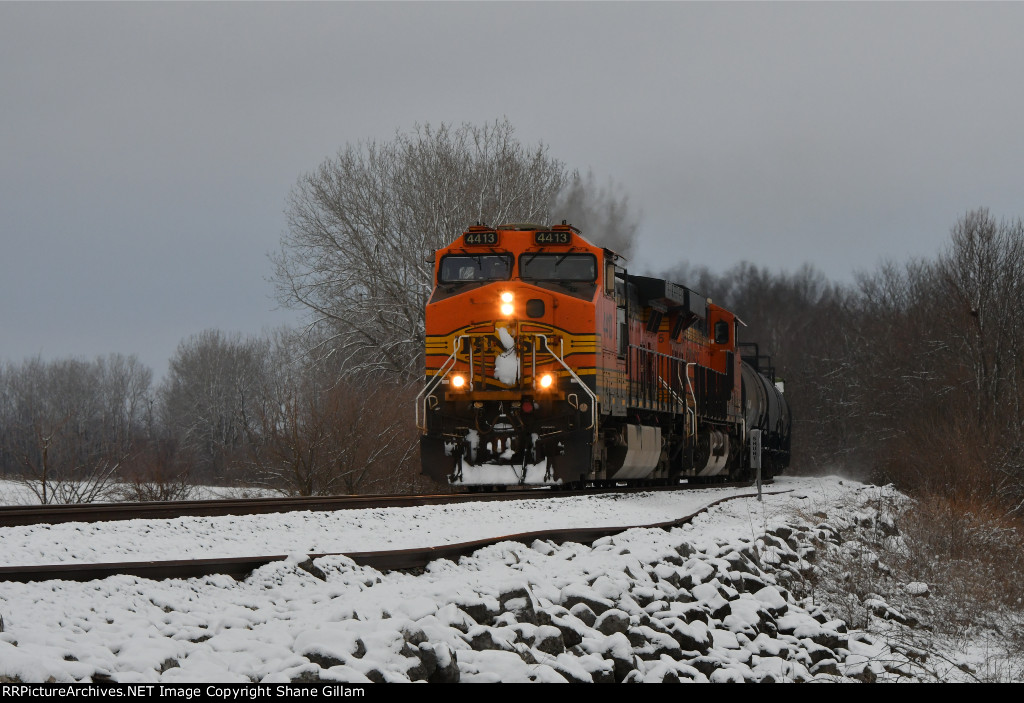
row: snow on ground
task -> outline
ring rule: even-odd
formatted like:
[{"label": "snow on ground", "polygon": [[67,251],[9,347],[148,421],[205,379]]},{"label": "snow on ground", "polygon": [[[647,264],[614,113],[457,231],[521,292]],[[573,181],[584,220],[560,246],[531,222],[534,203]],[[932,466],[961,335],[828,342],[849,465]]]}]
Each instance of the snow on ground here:
[{"label": "snow on ground", "polygon": [[[497,530],[526,531],[552,524],[646,524],[693,513],[695,497],[655,493],[624,497],[579,497],[528,502],[221,519],[162,520],[2,529],[5,563],[47,563],[74,558],[92,560],[282,553],[296,556],[258,569],[241,582],[225,576],[163,581],[120,576],[92,582],[0,583],[0,681],[116,680],[121,682],[450,681],[696,681],[923,680],[918,664],[876,636],[855,630],[789,590],[794,578],[815,559],[815,546],[841,528],[863,524],[869,503],[880,489],[833,478],[781,478],[772,489],[790,492],[722,503],[681,529],[632,529],[592,545],[501,542],[454,562],[439,559],[420,573],[384,572],[358,566],[342,555],[319,558],[312,571],[298,567],[304,552],[359,550],[465,541]],[[961,670],[951,664],[943,680],[957,680]],[[709,491],[702,502],[721,498],[725,491]]]},{"label": "snow on ground", "polygon": [[[341,553],[413,548],[458,543],[546,529],[577,527],[584,521],[591,527],[613,527],[652,524],[674,520],[693,513],[714,500],[752,492],[750,488],[722,488],[693,492],[656,492],[627,495],[574,496],[523,501],[465,503],[456,505],[329,511],[304,511],[278,514],[121,521],[106,523],[71,523],[0,528],[3,549],[0,553],[0,566],[131,561],[190,559],[268,555]],[[769,490],[777,491],[809,485],[808,479],[786,479]]]},{"label": "snow on ground", "polygon": [[[191,486],[187,500],[229,499],[238,498],[280,497],[284,494],[277,490],[270,489],[216,486]],[[40,501],[38,496],[26,482],[15,480],[0,480],[0,506],[11,505],[39,505]],[[111,493],[118,494],[119,484],[114,484],[110,489]]]}]

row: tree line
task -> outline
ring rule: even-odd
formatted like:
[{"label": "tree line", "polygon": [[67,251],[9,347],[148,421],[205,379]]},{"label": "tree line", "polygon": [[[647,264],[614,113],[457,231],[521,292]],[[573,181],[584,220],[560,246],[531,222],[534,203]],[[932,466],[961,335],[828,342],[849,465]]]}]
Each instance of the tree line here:
[{"label": "tree line", "polygon": [[299,495],[410,491],[417,488],[414,429],[408,420],[412,399],[409,385],[382,377],[342,375],[327,362],[310,363],[297,335],[287,329],[254,338],[209,329],[183,341],[171,358],[166,378],[154,385],[152,372],[134,357],[116,354],[91,360],[34,358],[0,366],[0,476],[24,482],[41,504],[111,500],[171,500],[186,498],[194,484],[259,486]]},{"label": "tree line", "polygon": [[749,325],[742,338],[760,343],[762,352],[770,352],[794,413],[793,450],[796,470],[810,473],[842,471],[860,479],[888,483],[961,511],[1021,517],[1024,512],[1024,406],[1024,225],[1021,220],[999,220],[983,207],[967,212],[952,226],[948,244],[934,258],[880,265],[874,270],[857,274],[852,285],[838,285],[807,264],[794,272],[773,272],[745,262],[721,274],[683,264],[665,275],[704,292],[738,313]]}]

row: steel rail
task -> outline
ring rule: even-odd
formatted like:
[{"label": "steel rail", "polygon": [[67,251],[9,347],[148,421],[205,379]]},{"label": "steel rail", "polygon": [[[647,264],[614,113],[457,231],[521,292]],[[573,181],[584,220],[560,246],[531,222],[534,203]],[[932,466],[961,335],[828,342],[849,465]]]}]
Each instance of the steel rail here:
[{"label": "steel rail", "polygon": [[[387,551],[309,554],[298,567],[321,579],[325,578],[312,561],[323,557],[342,556],[351,559],[357,564],[383,571],[419,569],[438,559],[456,560],[469,555],[481,548],[508,541],[527,544],[540,540],[561,544],[569,542],[592,545],[596,540],[632,529],[669,529],[687,524],[700,514],[723,502],[743,498],[758,498],[757,492],[721,498],[682,518],[651,524],[609,527],[567,528],[526,532],[446,545]],[[0,581],[20,582],[24,583],[50,580],[91,581],[118,575],[134,576],[154,580],[198,578],[216,575],[228,575],[241,580],[260,567],[289,559],[287,555],[188,560],[45,565],[0,567]],[[773,495],[790,492],[785,489],[768,494]]]},{"label": "steel rail", "polygon": [[182,501],[15,506],[0,506],[0,527],[7,527],[74,522],[95,522],[140,519],[169,519],[185,517],[213,517],[229,515],[249,515],[301,511],[325,511],[453,504],[462,502],[553,498],[577,495],[597,495],[620,492],[679,490],[710,487],[743,487],[751,483],[722,483],[718,484],[688,484],[595,488],[580,492],[552,489],[509,490],[489,492],[413,495],[408,494],[328,496]]}]

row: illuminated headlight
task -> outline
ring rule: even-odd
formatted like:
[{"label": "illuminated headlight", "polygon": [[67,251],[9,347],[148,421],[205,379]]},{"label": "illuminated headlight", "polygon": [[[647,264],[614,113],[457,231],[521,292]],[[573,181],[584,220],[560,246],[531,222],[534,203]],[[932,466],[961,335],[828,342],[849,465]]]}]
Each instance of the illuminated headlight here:
[{"label": "illuminated headlight", "polygon": [[464,376],[460,375],[453,375],[451,379],[451,384],[454,389],[462,389],[465,385],[466,380]]},{"label": "illuminated headlight", "polygon": [[543,389],[547,389],[551,387],[553,382],[553,378],[551,374],[544,374],[539,380],[540,387]]},{"label": "illuminated headlight", "polygon": [[514,298],[513,293],[506,291],[500,294],[500,298],[501,302],[500,309],[502,315],[509,316],[513,315],[514,309],[513,302]]}]

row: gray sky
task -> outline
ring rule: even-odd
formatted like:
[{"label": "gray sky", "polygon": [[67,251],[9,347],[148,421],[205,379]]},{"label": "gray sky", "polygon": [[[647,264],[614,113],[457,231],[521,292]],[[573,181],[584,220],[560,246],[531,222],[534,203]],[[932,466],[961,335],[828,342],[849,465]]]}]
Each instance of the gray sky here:
[{"label": "gray sky", "polygon": [[419,122],[484,122],[507,116],[524,143],[546,142],[553,157],[621,185],[643,217],[633,269],[663,268],[683,260],[721,270],[743,259],[782,270],[810,261],[832,279],[847,280],[882,260],[932,256],[945,246],[951,225],[968,210],[985,205],[998,219],[1024,217],[1024,3],[651,3],[373,3],[73,4],[0,3],[0,361],[134,352],[160,376],[179,341],[209,326],[250,335],[299,317],[276,309],[268,257],[285,229],[284,200],[297,178],[350,141],[387,139]]}]

